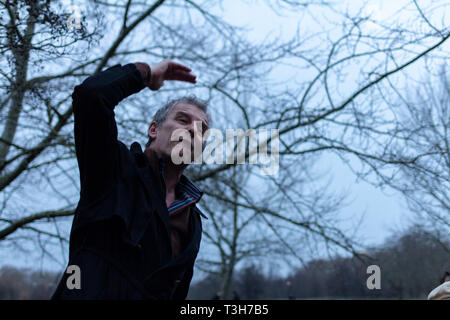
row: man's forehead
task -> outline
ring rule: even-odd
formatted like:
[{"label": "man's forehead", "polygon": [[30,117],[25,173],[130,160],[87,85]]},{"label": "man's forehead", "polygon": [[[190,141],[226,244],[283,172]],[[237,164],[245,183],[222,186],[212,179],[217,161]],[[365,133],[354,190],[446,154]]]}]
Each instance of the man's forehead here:
[{"label": "man's forehead", "polygon": [[173,107],[170,113],[174,116],[178,114],[187,115],[191,116],[197,119],[197,118],[204,121],[207,125],[208,121],[207,117],[205,113],[205,112],[195,105],[183,103],[179,103]]}]

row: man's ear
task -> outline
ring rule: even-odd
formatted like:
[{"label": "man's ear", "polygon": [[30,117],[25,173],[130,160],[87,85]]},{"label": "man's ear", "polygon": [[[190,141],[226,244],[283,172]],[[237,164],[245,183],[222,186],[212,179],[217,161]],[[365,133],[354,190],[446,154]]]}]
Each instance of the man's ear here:
[{"label": "man's ear", "polygon": [[148,136],[153,139],[152,140],[156,139],[157,135],[157,123],[156,121],[152,121],[149,127],[148,132]]}]

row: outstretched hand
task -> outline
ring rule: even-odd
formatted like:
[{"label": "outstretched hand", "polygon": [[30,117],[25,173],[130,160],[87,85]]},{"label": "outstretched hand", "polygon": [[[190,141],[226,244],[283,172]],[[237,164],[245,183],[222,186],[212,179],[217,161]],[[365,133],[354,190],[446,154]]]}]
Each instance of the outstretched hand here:
[{"label": "outstretched hand", "polygon": [[196,83],[196,76],[191,73],[191,69],[181,64],[173,62],[168,59],[166,59],[156,64],[151,66],[151,76],[149,80],[145,80],[145,85],[154,91],[160,89],[164,84],[164,80],[174,80],[188,82],[192,83]]}]

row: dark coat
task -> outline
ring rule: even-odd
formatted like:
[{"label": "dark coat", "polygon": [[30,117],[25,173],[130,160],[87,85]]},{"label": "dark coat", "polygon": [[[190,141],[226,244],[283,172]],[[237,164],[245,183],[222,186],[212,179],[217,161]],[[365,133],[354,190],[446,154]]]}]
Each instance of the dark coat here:
[{"label": "dark coat", "polygon": [[78,265],[81,271],[81,289],[68,289],[66,283],[70,274],[64,274],[52,299],[185,299],[192,279],[194,263],[200,246],[202,227],[200,215],[205,216],[195,207],[190,219],[190,236],[185,248],[176,258],[172,259],[169,218],[165,200],[165,190],[161,190],[156,181],[155,173],[151,169],[148,160],[138,143],[133,143],[129,149],[117,139],[117,129],[114,117],[114,108],[124,98],[143,89],[143,83],[139,72],[133,63],[123,66],[117,65],[86,79],[81,85],[76,86],[72,96],[75,122],[75,140],[76,152],[80,173],[80,200],[76,209],[70,236],[69,265]]}]

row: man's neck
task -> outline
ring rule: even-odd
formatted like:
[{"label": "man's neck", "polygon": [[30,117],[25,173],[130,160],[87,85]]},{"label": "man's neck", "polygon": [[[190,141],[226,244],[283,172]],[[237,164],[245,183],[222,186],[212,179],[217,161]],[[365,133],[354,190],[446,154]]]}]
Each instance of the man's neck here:
[{"label": "man's neck", "polygon": [[149,159],[150,157],[150,152],[154,152],[157,157],[163,161],[165,165],[164,168],[164,178],[166,190],[166,195],[173,194],[175,193],[175,188],[179,181],[182,174],[187,166],[186,164],[181,165],[177,165],[173,163],[169,157],[164,157],[160,156],[158,152],[152,149],[148,148],[144,152]]},{"label": "man's neck", "polygon": [[171,162],[170,158],[166,159],[162,158],[165,163],[164,178],[166,186],[166,194],[171,194],[175,192],[175,188],[178,183],[183,172],[186,167],[186,166],[175,165]]}]

